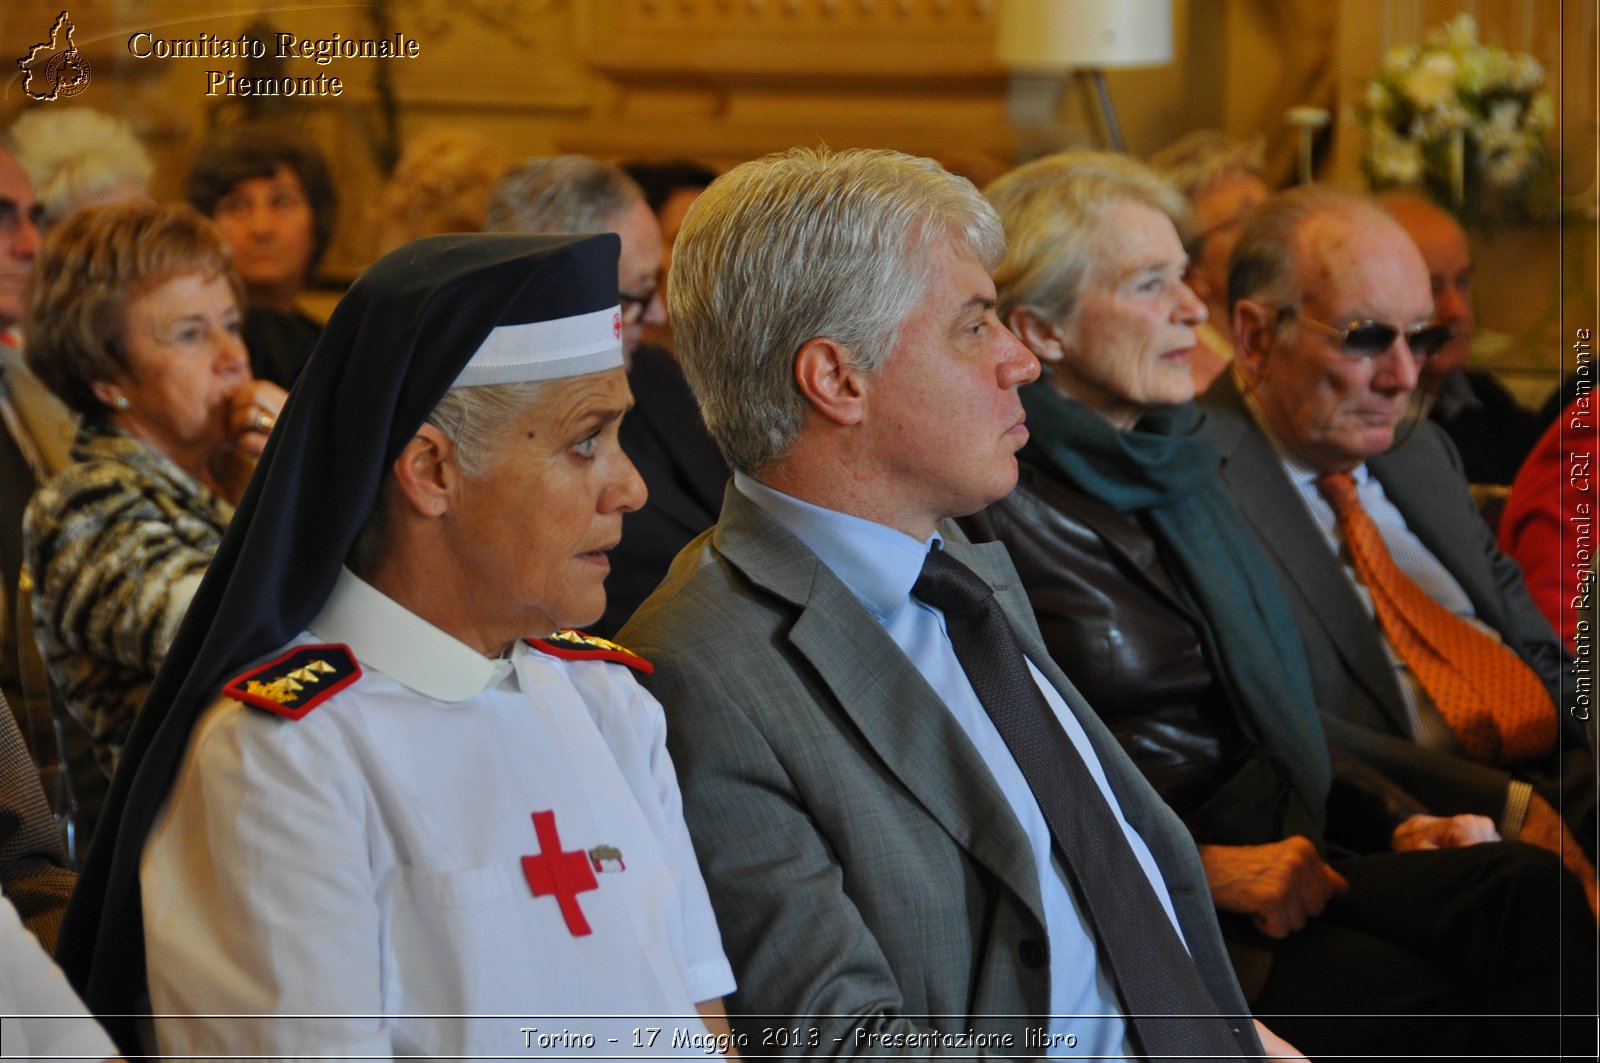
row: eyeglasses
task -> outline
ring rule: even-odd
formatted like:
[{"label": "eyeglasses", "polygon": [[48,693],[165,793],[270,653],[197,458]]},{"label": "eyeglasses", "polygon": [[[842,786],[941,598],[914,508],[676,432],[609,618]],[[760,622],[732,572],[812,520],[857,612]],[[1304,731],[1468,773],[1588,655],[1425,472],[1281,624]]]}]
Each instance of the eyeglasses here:
[{"label": "eyeglasses", "polygon": [[625,323],[632,324],[641,320],[650,304],[656,299],[658,288],[653,287],[642,293],[634,294],[619,292],[619,300],[622,318]]},{"label": "eyeglasses", "polygon": [[1389,349],[1397,337],[1403,337],[1412,356],[1425,360],[1434,357],[1452,337],[1450,325],[1434,322],[1403,328],[1388,323],[1369,320],[1354,322],[1341,328],[1313,319],[1292,306],[1279,308],[1280,319],[1295,318],[1320,330],[1337,340],[1345,356],[1367,360],[1374,359]]},{"label": "eyeglasses", "polygon": [[10,197],[0,196],[0,237],[10,237],[20,229],[24,221],[31,223],[34,227],[42,232],[45,226],[45,209],[43,203],[35,203],[29,210],[24,211],[19,203]]}]

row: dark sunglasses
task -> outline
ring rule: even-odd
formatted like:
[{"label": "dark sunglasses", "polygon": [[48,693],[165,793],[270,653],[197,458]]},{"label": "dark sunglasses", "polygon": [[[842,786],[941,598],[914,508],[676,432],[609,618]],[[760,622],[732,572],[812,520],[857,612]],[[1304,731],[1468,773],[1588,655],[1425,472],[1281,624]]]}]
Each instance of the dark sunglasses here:
[{"label": "dark sunglasses", "polygon": [[24,211],[18,202],[10,197],[0,196],[0,236],[8,237],[16,233],[26,221],[42,232],[45,227],[45,209],[42,203],[35,203],[29,210]]},{"label": "dark sunglasses", "polygon": [[1341,328],[1308,317],[1294,307],[1280,307],[1280,319],[1295,318],[1322,331],[1339,342],[1342,352],[1350,357],[1368,360],[1378,357],[1390,348],[1397,337],[1403,337],[1412,356],[1425,360],[1434,357],[1452,337],[1450,325],[1434,322],[1403,328],[1388,323],[1369,320],[1353,323]]}]

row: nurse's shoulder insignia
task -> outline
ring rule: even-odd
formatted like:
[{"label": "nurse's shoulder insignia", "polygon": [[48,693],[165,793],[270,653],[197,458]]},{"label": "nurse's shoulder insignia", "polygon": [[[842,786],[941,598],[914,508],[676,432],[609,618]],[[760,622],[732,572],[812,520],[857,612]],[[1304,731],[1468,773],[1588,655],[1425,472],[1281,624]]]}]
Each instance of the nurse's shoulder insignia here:
[{"label": "nurse's shoulder insignia", "polygon": [[361,677],[361,669],[347,647],[339,644],[312,644],[293,647],[285,653],[234,678],[223,687],[223,694],[241,702],[295,720],[300,719],[330,697]]},{"label": "nurse's shoulder insignia", "polygon": [[653,665],[641,656],[616,643],[571,629],[561,629],[544,638],[529,638],[524,640],[530,647],[559,658],[577,660],[604,660],[626,665],[648,675],[653,672]]}]

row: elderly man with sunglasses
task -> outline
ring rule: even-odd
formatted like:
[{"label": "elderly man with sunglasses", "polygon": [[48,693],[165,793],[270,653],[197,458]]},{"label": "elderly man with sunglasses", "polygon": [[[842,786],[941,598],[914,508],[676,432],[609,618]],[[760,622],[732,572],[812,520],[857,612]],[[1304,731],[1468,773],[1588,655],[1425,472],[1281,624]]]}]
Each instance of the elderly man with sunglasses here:
[{"label": "elderly man with sunglasses", "polygon": [[1595,762],[1583,725],[1574,717],[1571,662],[1532,601],[1515,563],[1499,552],[1468,491],[1457,452],[1437,426],[1416,417],[1420,366],[1449,339],[1449,328],[1436,322],[1427,266],[1404,229],[1364,197],[1318,187],[1297,189],[1270,200],[1253,214],[1229,262],[1229,293],[1236,347],[1235,370],[1204,397],[1224,453],[1223,478],[1276,567],[1297,622],[1331,745],[1375,765],[1440,814],[1471,812],[1493,817],[1501,835],[1554,849],[1584,882],[1594,906]]}]

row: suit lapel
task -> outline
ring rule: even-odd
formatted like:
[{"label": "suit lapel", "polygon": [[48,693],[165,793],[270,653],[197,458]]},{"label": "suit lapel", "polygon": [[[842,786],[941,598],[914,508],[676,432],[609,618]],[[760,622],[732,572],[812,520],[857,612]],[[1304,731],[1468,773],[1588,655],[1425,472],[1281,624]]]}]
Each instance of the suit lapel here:
[{"label": "suit lapel", "polygon": [[957,843],[1000,878],[1043,921],[1044,917],[1032,849],[1015,816],[977,750],[943,702],[869,612],[817,556],[730,485],[713,545],[757,585],[797,606],[801,613],[787,635],[792,646],[818,673],[874,753]]},{"label": "suit lapel", "polygon": [[1400,734],[1409,733],[1400,694],[1393,676],[1393,668],[1372,630],[1373,622],[1354,591],[1336,556],[1324,547],[1324,538],[1292,486],[1272,445],[1255,426],[1232,377],[1228,373],[1205,396],[1212,411],[1213,433],[1223,454],[1222,475],[1244,515],[1291,585],[1284,589],[1300,597],[1304,605],[1299,614],[1314,616],[1347,664],[1347,672],[1388,715]]}]

